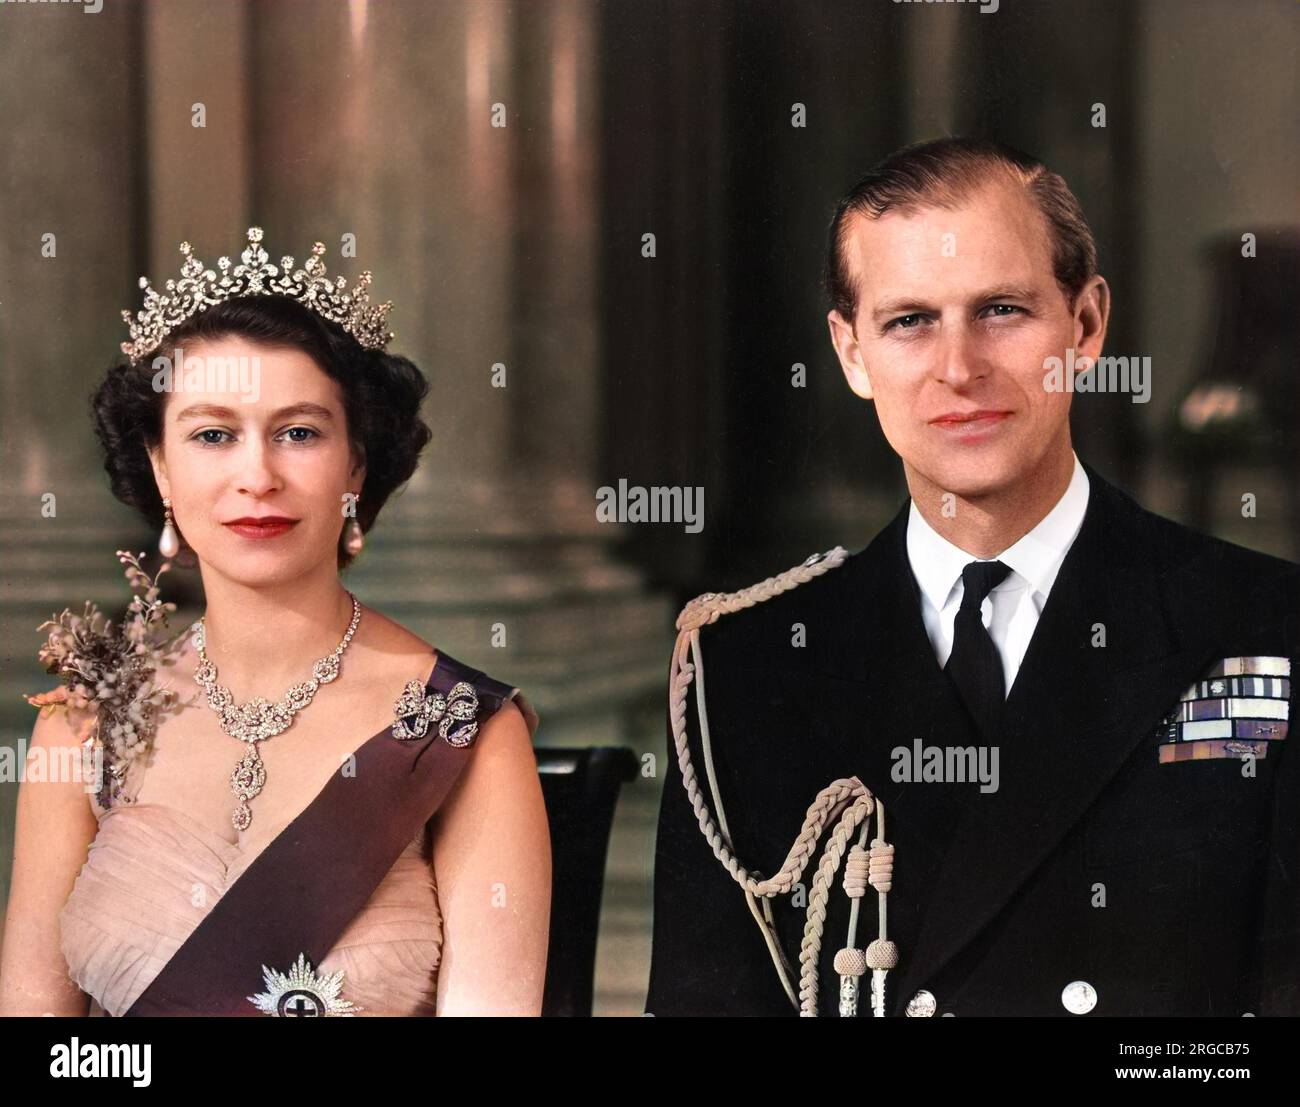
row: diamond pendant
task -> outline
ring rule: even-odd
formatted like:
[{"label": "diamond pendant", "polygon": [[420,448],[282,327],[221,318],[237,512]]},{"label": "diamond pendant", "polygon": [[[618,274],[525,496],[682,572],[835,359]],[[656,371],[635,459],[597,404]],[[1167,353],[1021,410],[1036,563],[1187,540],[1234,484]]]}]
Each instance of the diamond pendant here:
[{"label": "diamond pendant", "polygon": [[[353,637],[361,616],[361,605],[354,594],[347,592],[353,604],[351,621],[339,644],[332,653],[314,662],[312,679],[291,686],[279,702],[273,703],[259,696],[242,705],[235,703],[230,689],[217,683],[217,669],[206,653],[206,625],[201,618],[191,628],[192,641],[200,659],[192,678],[205,691],[209,707],[218,715],[221,728],[227,734],[247,743],[249,748],[231,775],[231,788],[240,801],[232,816],[232,823],[237,831],[243,831],[251,824],[252,814],[248,801],[260,794],[266,779],[266,772],[255,743],[285,732],[292,723],[296,714],[311,703],[319,686],[337,679],[340,672],[340,659]],[[462,719],[464,706],[448,713]],[[458,738],[473,739],[471,730]],[[449,721],[443,723],[445,738]],[[454,736],[449,741],[460,744]]]},{"label": "diamond pendant", "polygon": [[243,705],[229,704],[221,710],[222,727],[231,735],[250,742],[275,736],[287,729],[293,721],[293,713],[282,703],[272,704],[263,698],[258,697]]},{"label": "diamond pendant", "polygon": [[237,831],[246,830],[251,823],[252,813],[248,801],[258,795],[264,786],[266,778],[265,766],[261,759],[255,744],[250,743],[249,748],[231,775],[231,788],[240,801],[232,816],[232,823]]}]

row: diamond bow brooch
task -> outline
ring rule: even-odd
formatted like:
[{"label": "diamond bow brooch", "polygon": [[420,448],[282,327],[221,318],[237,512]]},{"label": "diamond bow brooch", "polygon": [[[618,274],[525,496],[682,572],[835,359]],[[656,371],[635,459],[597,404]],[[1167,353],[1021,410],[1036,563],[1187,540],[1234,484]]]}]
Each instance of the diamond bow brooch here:
[{"label": "diamond bow brooch", "polygon": [[479,701],[473,685],[467,682],[457,682],[446,695],[439,692],[430,693],[417,679],[406,684],[395,704],[392,732],[394,737],[400,740],[411,740],[424,737],[433,723],[438,723],[438,734],[451,745],[460,748],[471,745],[478,731],[477,716],[479,708]]}]

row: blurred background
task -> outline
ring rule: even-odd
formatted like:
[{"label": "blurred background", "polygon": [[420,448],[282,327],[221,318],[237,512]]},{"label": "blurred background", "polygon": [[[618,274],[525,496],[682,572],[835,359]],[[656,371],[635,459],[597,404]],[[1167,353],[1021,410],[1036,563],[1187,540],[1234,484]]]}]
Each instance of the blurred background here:
[{"label": "blurred background", "polygon": [[[623,745],[657,760],[622,792],[611,845],[598,950],[596,1014],[641,1013],[648,965],[654,822],[664,772],[666,676],[676,610],[699,591],[739,588],[838,543],[856,551],[899,509],[906,485],[869,406],[848,392],[828,340],[820,281],[826,227],[835,202],[870,164],[902,144],[947,133],[984,133],[1035,153],[1070,181],[1092,224],[1115,301],[1107,353],[1151,358],[1152,399],[1076,394],[1073,414],[1077,452],[1154,510],[1248,546],[1300,559],[1297,381],[1297,9],[1293,0],[1001,1],[1000,5],[672,0],[275,0],[104,0],[100,12],[74,4],[0,4],[0,449],[0,726],[7,746],[30,733],[34,712],[18,696],[53,686],[36,664],[39,622],[91,599],[116,616],[130,598],[114,549],[156,550],[157,537],[109,495],[88,416],[88,394],[126,336],[119,311],[140,306],[136,278],[176,276],[182,239],[206,262],[240,251],[248,225],[262,225],[273,261],[324,241],[332,275],[373,268],[378,299],[394,299],[392,347],[426,370],[434,438],[419,474],[387,507],[347,582],[361,597],[453,654],[521,687],[543,716],[538,745]],[[638,485],[704,489],[704,527],[598,522],[597,489]],[[197,573],[177,570],[163,580],[183,623],[202,613]],[[7,891],[16,783],[0,783],[0,895]],[[337,256],[345,234],[356,235],[356,261]],[[492,387],[493,366],[506,366],[508,387]]]}]

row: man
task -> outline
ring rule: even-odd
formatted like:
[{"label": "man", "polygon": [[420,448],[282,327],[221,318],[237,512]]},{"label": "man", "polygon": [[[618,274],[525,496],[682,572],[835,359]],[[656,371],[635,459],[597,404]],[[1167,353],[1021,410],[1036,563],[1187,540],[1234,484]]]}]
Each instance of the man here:
[{"label": "man", "polygon": [[[829,333],[851,390],[874,404],[886,437],[902,461],[911,499],[866,549],[806,568],[744,596],[704,597],[684,614],[674,677],[685,758],[670,734],[667,777],[658,830],[652,969],[646,1008],[649,1014],[795,1014],[794,966],[817,932],[816,1010],[836,1013],[843,973],[862,974],[862,954],[836,958],[850,927],[850,899],[835,885],[821,926],[804,921],[816,860],[810,860],[791,896],[745,895],[782,868],[819,789],[856,778],[883,805],[894,864],[887,904],[885,1015],[1226,1015],[1300,1013],[1300,756],[1286,740],[1300,638],[1300,568],[1195,532],[1148,512],[1074,456],[1068,420],[1072,391],[1046,382],[1054,359],[1084,367],[1101,354],[1111,301],[1085,218],[1064,180],[1023,154],[989,142],[947,138],[898,151],[866,175],[837,208],[828,245]],[[875,887],[853,915],[859,951],[878,933]],[[707,751],[687,682],[707,659]],[[868,967],[855,1013],[871,1015]],[[979,765],[978,780],[951,769]]]}]

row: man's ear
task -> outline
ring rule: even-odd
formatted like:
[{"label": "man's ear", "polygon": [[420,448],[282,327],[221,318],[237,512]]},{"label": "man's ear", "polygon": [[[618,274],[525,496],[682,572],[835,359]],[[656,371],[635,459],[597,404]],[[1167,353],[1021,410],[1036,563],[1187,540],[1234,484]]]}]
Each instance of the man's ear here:
[{"label": "man's ear", "polygon": [[1090,359],[1085,365],[1093,364],[1101,354],[1108,323],[1110,308],[1110,292],[1106,282],[1100,275],[1096,275],[1084,285],[1076,299],[1074,307],[1074,346],[1077,358],[1086,357]]},{"label": "man's ear", "polygon": [[846,321],[837,309],[832,309],[827,316],[831,340],[847,382],[851,390],[862,399],[871,400],[873,395],[868,373],[852,324]]}]

